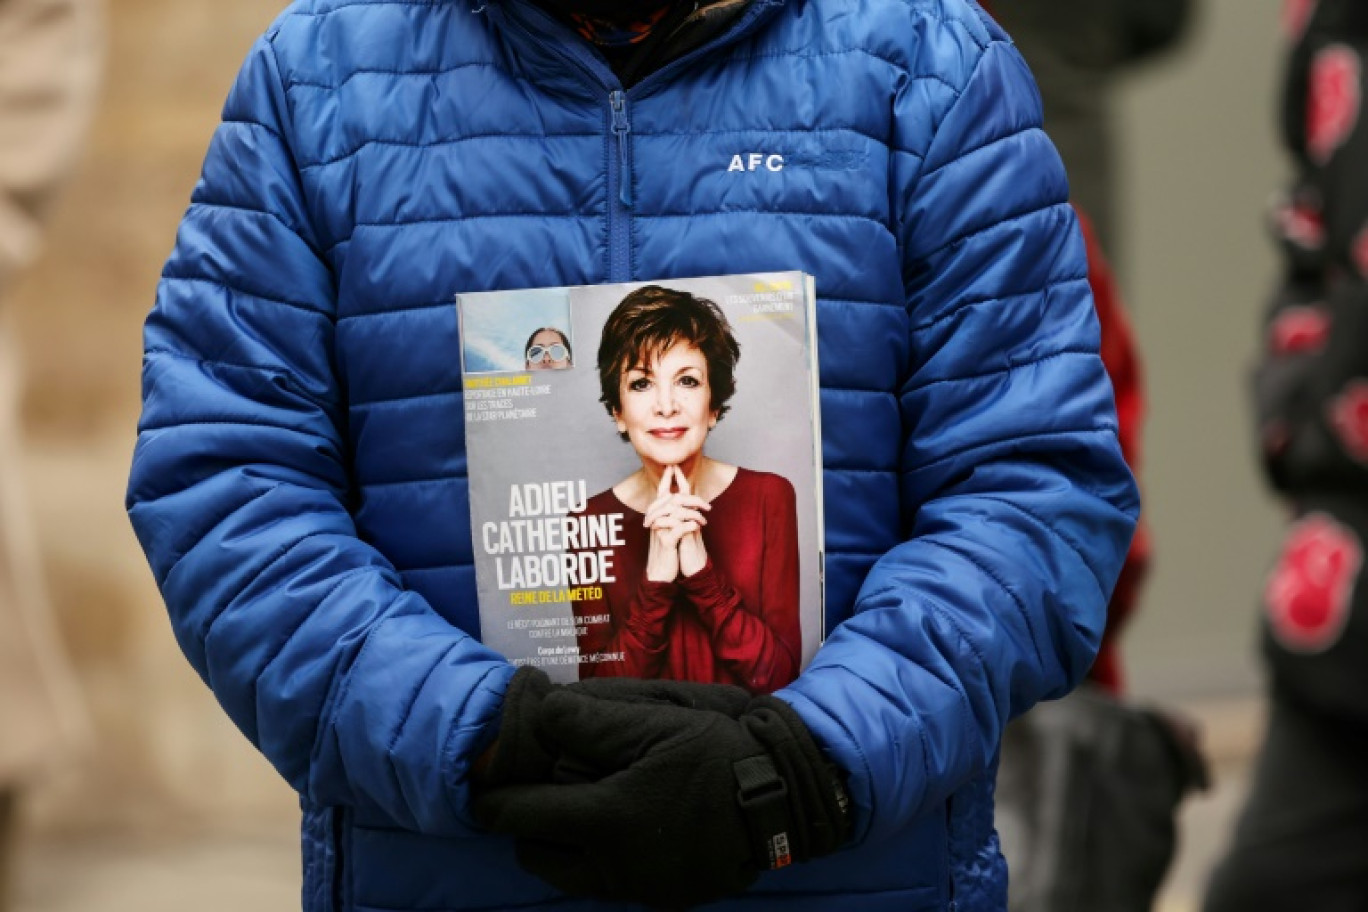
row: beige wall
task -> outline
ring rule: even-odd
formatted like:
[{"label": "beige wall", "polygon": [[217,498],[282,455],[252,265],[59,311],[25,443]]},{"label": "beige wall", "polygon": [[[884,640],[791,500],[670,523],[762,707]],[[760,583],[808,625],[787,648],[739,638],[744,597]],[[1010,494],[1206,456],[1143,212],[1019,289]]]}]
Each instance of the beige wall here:
[{"label": "beige wall", "polygon": [[36,797],[32,811],[39,822],[52,827],[106,826],[223,811],[242,818],[292,817],[293,795],[228,722],[175,646],[151,577],[123,512],[123,492],[137,417],[141,326],[231,79],[253,39],[267,26],[282,4],[260,0],[112,0],[109,11],[108,80],[83,165],[58,206],[45,254],[11,299],[26,354],[29,388],[26,402],[31,490],[47,561],[49,586],[67,642],[78,665],[97,723],[99,740],[90,753],[68,762]]},{"label": "beige wall", "polygon": [[[136,416],[140,327],[229,82],[248,46],[281,6],[264,0],[112,0],[108,89],[83,167],[57,214],[47,253],[13,299],[28,356],[32,486],[60,623],[79,665],[101,735],[96,749],[50,781],[34,807],[39,821],[57,829],[228,813],[232,818],[286,820],[293,816],[293,797],[227,721],[178,653],[121,505]],[[1151,397],[1146,484],[1159,557],[1146,605],[1128,646],[1139,690],[1176,696],[1250,688],[1255,678],[1250,653],[1251,607],[1277,531],[1276,514],[1260,492],[1250,456],[1243,379],[1255,342],[1256,314],[1270,281],[1271,259],[1259,227],[1261,208],[1281,169],[1271,132],[1272,36],[1276,0],[1207,0],[1203,26],[1185,55],[1137,81],[1125,92],[1126,194],[1133,218],[1127,226],[1126,281],[1148,362]]]}]

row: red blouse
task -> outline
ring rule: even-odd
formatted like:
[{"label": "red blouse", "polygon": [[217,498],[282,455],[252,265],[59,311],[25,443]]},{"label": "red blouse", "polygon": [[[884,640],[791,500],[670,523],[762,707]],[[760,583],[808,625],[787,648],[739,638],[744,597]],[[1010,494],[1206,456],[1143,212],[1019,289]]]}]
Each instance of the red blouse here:
[{"label": "red blouse", "polygon": [[769,693],[796,678],[801,654],[799,611],[799,565],[795,491],[784,477],[740,468],[733,482],[713,500],[702,534],[709,561],[699,573],[670,583],[650,582],[645,575],[650,533],[643,525],[643,514],[623,504],[610,489],[589,499],[583,515],[623,514],[623,546],[614,549],[614,582],[602,586],[602,599],[575,602],[581,678],[617,676],[735,684],[755,693]]}]

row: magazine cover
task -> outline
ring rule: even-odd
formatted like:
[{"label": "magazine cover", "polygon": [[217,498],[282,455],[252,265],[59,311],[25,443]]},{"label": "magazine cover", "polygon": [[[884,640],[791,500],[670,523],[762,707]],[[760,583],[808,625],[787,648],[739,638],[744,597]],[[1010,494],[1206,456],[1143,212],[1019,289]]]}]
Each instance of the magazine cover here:
[{"label": "magazine cover", "polygon": [[540,666],[556,681],[616,676],[730,683],[764,694],[790,683],[815,652],[823,635],[821,473],[813,278],[801,273],[786,272],[458,295],[468,469],[482,640],[515,663]]}]

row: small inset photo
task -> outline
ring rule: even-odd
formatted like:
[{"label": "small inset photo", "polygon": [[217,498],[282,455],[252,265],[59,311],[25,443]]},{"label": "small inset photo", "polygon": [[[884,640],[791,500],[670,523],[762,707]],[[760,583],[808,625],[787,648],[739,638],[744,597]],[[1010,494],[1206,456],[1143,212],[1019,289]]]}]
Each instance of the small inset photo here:
[{"label": "small inset photo", "polygon": [[463,366],[466,373],[500,373],[542,370],[565,370],[574,366],[574,351],[570,328],[569,295],[565,289],[530,289],[497,296],[481,295],[459,296],[457,302],[460,316]]}]

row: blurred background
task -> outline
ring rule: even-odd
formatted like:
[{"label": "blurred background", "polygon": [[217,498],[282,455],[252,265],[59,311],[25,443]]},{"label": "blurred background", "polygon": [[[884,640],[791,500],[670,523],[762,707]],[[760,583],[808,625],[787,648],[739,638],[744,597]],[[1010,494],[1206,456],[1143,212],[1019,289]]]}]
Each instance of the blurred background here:
[{"label": "blurred background", "polygon": [[[227,721],[177,650],[121,502],[139,407],[140,328],[226,92],[247,48],[283,6],[276,0],[108,0],[105,75],[96,118],[76,174],[55,209],[43,253],[6,296],[25,362],[26,485],[35,513],[51,600],[93,716],[95,737],[89,750],[57,765],[24,801],[25,836],[17,876],[20,912],[180,909],[191,893],[200,911],[299,907],[294,796]],[[1244,765],[1260,730],[1254,608],[1282,529],[1279,514],[1257,477],[1246,385],[1276,260],[1262,229],[1264,205],[1288,169],[1273,134],[1279,61],[1278,0],[1204,0],[1190,37],[1176,55],[1119,83],[1116,267],[1145,359],[1149,403],[1143,483],[1156,546],[1153,572],[1124,647],[1134,693],[1187,708],[1203,722],[1217,766],[1217,789],[1187,805],[1181,855],[1164,893],[1164,912],[1191,910],[1243,787]]]}]

